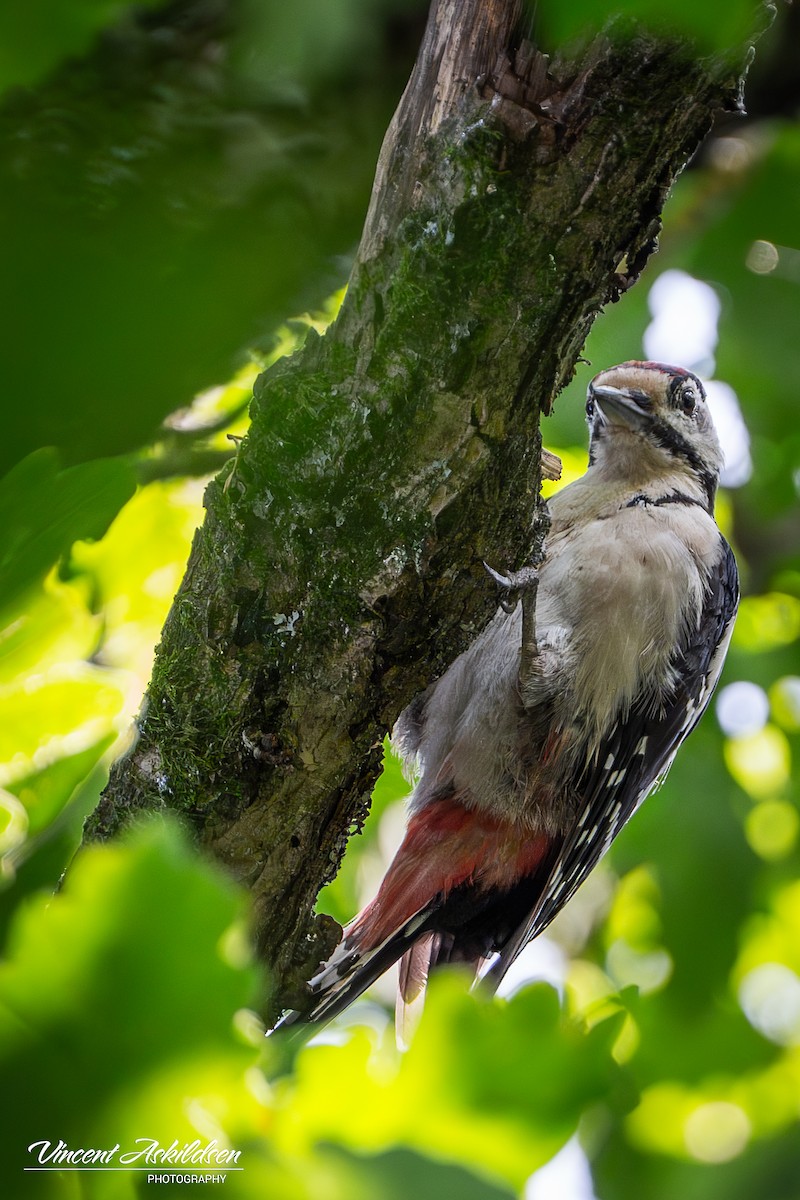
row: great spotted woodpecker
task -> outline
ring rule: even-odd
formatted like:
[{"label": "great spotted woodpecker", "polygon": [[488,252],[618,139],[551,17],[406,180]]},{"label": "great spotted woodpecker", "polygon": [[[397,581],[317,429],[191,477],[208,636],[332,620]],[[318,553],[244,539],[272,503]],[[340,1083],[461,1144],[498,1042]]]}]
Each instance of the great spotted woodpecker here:
[{"label": "great spotted woodpecker", "polygon": [[506,595],[494,619],[468,649],[401,715],[394,732],[395,745],[419,777],[411,798],[406,835],[373,900],[348,924],[337,950],[309,981],[313,1000],[308,1013],[287,1013],[282,1022],[327,1020],[341,1011],[396,960],[400,959],[399,1009],[422,994],[430,968],[446,962],[468,962],[488,987],[496,987],[521,949],[551,923],[649,792],[658,784],[709,702],[726,654],[738,601],[737,564],[712,515],[722,456],[700,379],[686,370],[650,362],[628,362],[600,373],[588,388],[589,466],[585,475],[552,498],[543,564],[506,576],[490,571]]}]

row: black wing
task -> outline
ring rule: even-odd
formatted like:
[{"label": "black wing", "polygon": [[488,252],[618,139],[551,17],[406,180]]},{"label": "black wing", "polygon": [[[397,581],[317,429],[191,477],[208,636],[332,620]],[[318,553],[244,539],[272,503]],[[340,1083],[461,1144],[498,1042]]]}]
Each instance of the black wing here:
[{"label": "black wing", "polygon": [[610,844],[652,789],[664,778],[682,742],[694,728],[708,704],[722,668],[738,604],[738,573],[731,549],[721,536],[722,554],[709,582],[699,623],[676,663],[677,680],[671,699],[658,713],[652,713],[652,702],[642,699],[632,705],[627,719],[603,742],[575,788],[584,801],[565,839],[533,909],[501,951],[485,978],[488,985],[496,988],[521,949],[546,928],[606,852]]}]

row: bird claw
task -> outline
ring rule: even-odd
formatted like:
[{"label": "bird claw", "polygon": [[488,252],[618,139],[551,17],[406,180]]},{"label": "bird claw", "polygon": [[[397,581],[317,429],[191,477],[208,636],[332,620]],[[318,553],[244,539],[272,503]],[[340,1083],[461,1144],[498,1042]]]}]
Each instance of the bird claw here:
[{"label": "bird claw", "polygon": [[484,561],[483,565],[486,571],[499,587],[505,590],[510,590],[514,587],[511,579],[507,576],[503,575],[492,568],[489,564]]},{"label": "bird claw", "polygon": [[505,575],[498,572],[484,561],[483,565],[487,572],[504,594],[500,599],[500,607],[507,613],[513,612],[516,607],[522,593],[538,584],[538,571],[532,567],[523,567],[518,571]]}]

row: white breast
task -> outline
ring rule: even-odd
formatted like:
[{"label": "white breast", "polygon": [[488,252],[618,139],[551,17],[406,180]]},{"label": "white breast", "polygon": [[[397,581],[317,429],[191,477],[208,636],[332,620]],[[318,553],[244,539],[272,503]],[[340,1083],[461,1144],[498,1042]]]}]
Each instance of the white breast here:
[{"label": "white breast", "polygon": [[[551,730],[581,728],[581,745],[572,745],[572,753],[583,755],[644,686],[652,692],[654,707],[671,682],[670,657],[679,638],[699,617],[708,570],[719,536],[712,518],[697,506],[620,507],[619,497],[597,514],[596,494],[590,515],[574,513],[569,487],[552,502],[553,525],[540,575],[535,615],[540,673],[522,689],[519,676],[522,629],[521,605],[508,615],[500,610],[474,644],[456,660],[426,696],[421,740],[407,739],[405,744],[418,752],[423,771],[412,805],[421,806],[442,787],[452,787],[477,806],[500,813],[518,810],[531,781],[531,759]],[[405,740],[402,718],[399,724],[400,742]]]},{"label": "white breast", "polygon": [[552,635],[569,646],[565,674],[564,708],[585,718],[597,732],[607,727],[614,713],[625,708],[643,687],[651,691],[655,704],[671,683],[670,663],[675,647],[699,618],[710,563],[720,536],[712,518],[697,506],[624,506],[595,519],[563,527],[548,541],[548,555],[542,569],[537,609],[537,626],[544,645]]}]

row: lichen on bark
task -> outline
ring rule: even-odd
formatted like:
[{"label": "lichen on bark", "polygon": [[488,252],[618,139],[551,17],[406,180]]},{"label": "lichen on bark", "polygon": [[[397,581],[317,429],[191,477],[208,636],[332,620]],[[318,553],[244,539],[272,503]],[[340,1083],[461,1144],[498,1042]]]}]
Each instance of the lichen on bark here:
[{"label": "lichen on bark", "polygon": [[381,739],[404,705],[451,661],[487,620],[496,601],[481,562],[514,568],[533,554],[539,459],[538,419],[570,376],[594,315],[635,281],[654,246],[668,187],[706,133],[715,109],[736,104],[739,79],[729,62],[701,60],[686,45],[638,32],[620,39],[604,34],[573,55],[550,61],[520,36],[521,5],[511,0],[435,0],[417,66],[384,145],[362,243],[340,316],[323,338],[312,334],[301,351],[264,374],[255,387],[251,430],[238,455],[206,493],[207,518],[195,538],[189,566],[164,630],[134,749],[114,769],[107,791],[87,827],[88,839],[113,836],[137,811],[168,808],[183,814],[205,846],[253,893],[255,938],[283,999],[296,998],[299,982],[331,941],[329,925],[315,929],[310,916],[317,890],[335,873],[350,832],[361,824],[381,765]]}]

